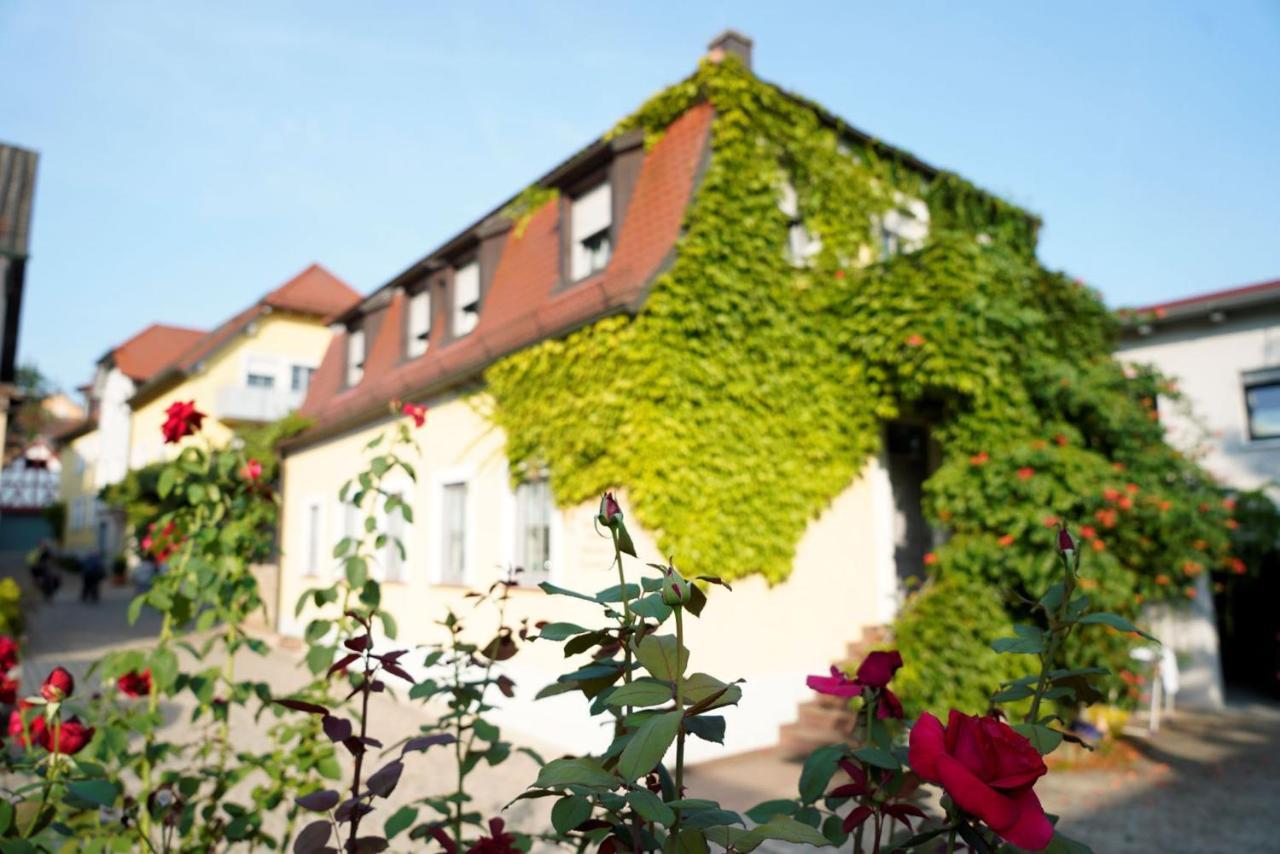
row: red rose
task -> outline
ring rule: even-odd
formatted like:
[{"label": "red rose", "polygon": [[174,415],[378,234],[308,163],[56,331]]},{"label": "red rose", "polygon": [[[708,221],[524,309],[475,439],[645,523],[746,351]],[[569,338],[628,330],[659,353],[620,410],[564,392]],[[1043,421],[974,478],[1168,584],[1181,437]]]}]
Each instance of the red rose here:
[{"label": "red rose", "polygon": [[194,400],[185,402],[175,401],[165,410],[167,418],[162,427],[165,443],[177,443],[184,437],[196,433],[200,428],[205,414],[196,409]]},{"label": "red rose", "polygon": [[48,703],[59,702],[72,694],[74,689],[74,678],[65,668],[58,666],[53,669],[43,682],[41,690],[41,694]]},{"label": "red rose", "polygon": [[19,648],[17,642],[10,636],[4,635],[0,637],[0,672],[7,672],[17,665]]},{"label": "red rose", "polygon": [[[60,753],[66,755],[74,755],[83,749],[92,739],[95,732],[95,728],[85,726],[78,717],[73,716],[54,727],[44,726],[38,736],[33,735],[39,745],[52,753]],[[57,736],[57,744],[54,744],[55,729]]]},{"label": "red rose", "polygon": [[[30,708],[27,704],[23,703],[18,708],[11,711],[8,726],[8,734],[19,744],[25,747],[32,743],[38,743],[41,738],[46,726],[43,714],[38,715],[27,723],[24,731],[23,712]],[[29,733],[30,742],[26,739]]]},{"label": "red rose", "polygon": [[406,415],[412,418],[416,427],[421,428],[425,423],[428,409],[425,405],[412,403],[404,403],[401,409],[402,414]]},{"label": "red rose", "polygon": [[824,676],[812,675],[807,677],[806,684],[809,688],[820,693],[834,696],[849,697],[859,696],[861,692],[861,685],[834,665],[830,669],[830,676]]},{"label": "red rose", "polygon": [[951,709],[947,727],[929,713],[923,713],[910,732],[909,762],[912,769],[922,779],[942,786],[961,809],[979,818],[1007,841],[1021,848],[1033,851],[1043,850],[1053,838],[1053,828],[1032,788],[1036,780],[1048,772],[1043,759],[1026,738],[995,717],[968,716]]},{"label": "red rose", "polygon": [[150,693],[151,687],[151,672],[149,668],[141,672],[133,671],[120,676],[117,682],[117,686],[122,693],[131,697],[138,697]]},{"label": "red rose", "polygon": [[809,676],[806,680],[807,687],[820,693],[843,697],[861,696],[865,688],[875,691],[876,713],[878,718],[902,718],[904,714],[901,702],[887,686],[895,673],[903,664],[900,652],[896,651],[876,651],[869,654],[859,667],[853,679],[835,666],[830,667],[830,676]]},{"label": "red rose", "polygon": [[14,704],[17,700],[17,696],[19,689],[19,680],[6,676],[0,676],[0,704]]},{"label": "red rose", "polygon": [[240,475],[242,479],[252,482],[257,481],[262,475],[263,468],[261,463],[255,459],[249,459],[240,470]]},{"label": "red rose", "polygon": [[490,837],[481,836],[468,850],[468,854],[523,854],[516,845],[517,840],[514,834],[505,831],[505,824],[502,818],[492,818],[489,822]]},{"label": "red rose", "polygon": [[599,510],[599,518],[601,523],[605,525],[609,525],[615,517],[621,517],[622,513],[620,506],[615,499],[612,492],[605,492],[602,497]]},{"label": "red rose", "polygon": [[864,686],[878,688],[884,688],[890,682],[897,670],[903,666],[903,659],[898,651],[872,651],[864,660],[856,672],[856,680]]}]

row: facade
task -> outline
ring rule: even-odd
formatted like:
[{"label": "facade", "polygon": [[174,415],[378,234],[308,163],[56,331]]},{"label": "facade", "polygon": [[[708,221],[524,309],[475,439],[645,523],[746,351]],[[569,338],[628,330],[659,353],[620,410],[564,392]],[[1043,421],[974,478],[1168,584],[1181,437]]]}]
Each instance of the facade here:
[{"label": "facade", "polygon": [[0,288],[0,428],[0,447],[4,447],[10,404],[14,390],[18,336],[21,306],[30,251],[30,231],[38,156],[36,152],[0,143]]},{"label": "facade", "polygon": [[1184,450],[1201,456],[1202,465],[1225,485],[1242,490],[1266,489],[1276,498],[1280,492],[1280,279],[1191,297],[1138,309],[1119,350],[1126,360],[1154,364],[1176,381],[1188,405],[1180,407],[1162,399],[1159,403],[1160,418],[1168,429],[1172,443]]},{"label": "facade", "polygon": [[121,480],[127,472],[177,454],[177,447],[164,445],[161,430],[167,407],[175,400],[193,400],[207,416],[201,439],[220,443],[228,441],[237,427],[270,422],[297,408],[331,336],[325,318],[349,307],[359,295],[319,265],[313,265],[210,332],[154,324],[101,357],[86,392],[90,405],[89,419],[61,436],[62,454],[61,499],[68,508],[64,547],[77,552],[98,550],[110,555],[120,549],[124,523],[120,512],[105,507],[98,498],[102,489]]},{"label": "facade", "polygon": [[[315,421],[311,429],[284,445],[279,630],[301,635],[309,615],[294,616],[294,604],[308,588],[328,583],[340,569],[330,555],[339,539],[359,534],[359,513],[338,498],[342,484],[364,467],[365,446],[392,424],[387,402],[398,398],[429,404],[429,420],[415,435],[423,449],[415,482],[390,483],[413,506],[415,522],[391,529],[405,544],[404,558],[389,546],[376,569],[384,585],[383,603],[401,627],[401,644],[438,640],[436,623],[447,607],[469,613],[467,590],[487,587],[513,565],[525,568],[508,620],[584,620],[583,603],[540,593],[537,582],[590,591],[608,585],[611,544],[593,530],[594,503],[562,507],[543,478],[525,476],[513,487],[503,432],[489,419],[482,372],[500,358],[612,316],[640,312],[652,283],[668,268],[712,152],[712,106],[699,102],[680,114],[655,142],[636,130],[601,138],[537,181],[537,190],[555,193],[555,201],[519,212],[520,196],[465,229],[333,321],[336,332],[301,411]],[[706,671],[745,678],[743,708],[727,710],[729,740],[723,748],[691,742],[691,758],[776,744],[779,725],[795,717],[797,703],[808,696],[803,670],[839,659],[864,628],[891,620],[901,599],[903,575],[918,574],[932,538],[919,509],[919,487],[931,464],[927,437],[904,424],[892,428],[882,450],[810,525],[800,541],[788,580],[771,585],[757,575],[735,582],[731,598],[686,627]],[[534,643],[507,670],[518,686],[517,699],[504,710],[509,727],[578,748],[586,722],[573,699],[561,696],[533,702],[533,695],[563,669],[561,647]],[[908,251],[928,234],[928,209],[920,199],[903,198],[881,218],[884,252]],[[795,199],[784,187],[777,205],[795,221],[779,253],[798,267],[821,245],[806,233]],[[712,45],[711,62],[731,53],[750,63],[750,41],[729,33]],[[660,553],[651,534],[630,524],[640,554],[654,560]],[[838,131],[864,143],[870,138],[820,112]],[[901,160],[926,177],[936,172],[907,154]],[[865,246],[854,257],[869,261],[877,252]]]}]

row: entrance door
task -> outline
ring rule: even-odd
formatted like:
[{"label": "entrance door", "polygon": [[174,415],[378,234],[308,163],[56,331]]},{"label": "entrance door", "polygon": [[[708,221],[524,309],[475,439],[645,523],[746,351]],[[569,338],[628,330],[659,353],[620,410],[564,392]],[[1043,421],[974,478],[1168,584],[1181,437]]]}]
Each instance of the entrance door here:
[{"label": "entrance door", "polygon": [[924,579],[924,557],[933,548],[932,533],[923,513],[923,485],[931,470],[927,428],[922,425],[900,422],[892,422],[886,426],[886,465],[893,497],[894,519],[894,563],[900,584],[911,576],[918,582]]}]

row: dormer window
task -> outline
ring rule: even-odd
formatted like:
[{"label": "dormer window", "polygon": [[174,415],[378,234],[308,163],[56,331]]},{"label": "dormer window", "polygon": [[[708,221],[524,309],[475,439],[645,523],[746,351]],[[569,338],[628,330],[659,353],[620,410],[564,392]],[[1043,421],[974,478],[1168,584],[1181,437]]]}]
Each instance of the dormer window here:
[{"label": "dormer window", "polygon": [[922,247],[928,235],[930,218],[927,205],[921,200],[908,198],[899,193],[895,193],[896,207],[888,211],[880,218],[879,227],[882,258],[886,259],[899,254],[914,252]]},{"label": "dormer window", "polygon": [[365,335],[363,329],[353,329],[348,332],[346,356],[346,385],[349,387],[357,385],[362,380],[364,364],[366,356]]},{"label": "dormer window", "polygon": [[452,335],[458,337],[470,333],[477,326],[480,307],[480,270],[478,261],[473,260],[455,269],[453,277],[453,302]]},{"label": "dormer window", "polygon": [[821,240],[808,232],[800,212],[797,193],[790,182],[784,182],[779,189],[778,200],[778,208],[788,219],[788,228],[787,257],[794,266],[803,266],[821,250]]},{"label": "dormer window", "polygon": [[611,184],[606,180],[572,199],[570,210],[570,222],[571,243],[569,255],[570,280],[577,281],[605,269],[611,257],[612,199]]},{"label": "dormer window", "polygon": [[432,319],[430,290],[425,288],[411,295],[408,301],[407,320],[408,326],[407,331],[406,354],[410,359],[425,354],[428,348]]}]

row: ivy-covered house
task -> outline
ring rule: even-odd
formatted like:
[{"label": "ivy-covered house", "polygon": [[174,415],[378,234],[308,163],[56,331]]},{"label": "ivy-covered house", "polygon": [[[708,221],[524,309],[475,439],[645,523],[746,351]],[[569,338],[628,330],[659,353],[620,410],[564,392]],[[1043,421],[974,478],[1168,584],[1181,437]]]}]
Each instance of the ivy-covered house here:
[{"label": "ivy-covered house", "polygon": [[[338,498],[341,484],[362,468],[363,448],[395,418],[392,399],[429,405],[416,481],[392,481],[388,491],[413,505],[413,521],[382,519],[405,553],[388,544],[376,569],[404,642],[428,640],[446,604],[464,607],[464,593],[521,566],[516,617],[574,622],[580,602],[541,594],[538,582],[591,591],[605,584],[613,551],[591,524],[600,491],[617,488],[642,557],[670,556],[687,572],[735,578],[731,601],[688,629],[708,671],[745,677],[743,710],[731,710],[731,751],[770,745],[808,693],[803,678],[841,658],[866,627],[894,621],[908,665],[900,677],[916,704],[980,703],[1004,667],[984,644],[1013,619],[996,587],[1044,588],[1057,518],[1085,525],[1092,583],[1110,608],[1132,613],[1144,599],[1183,595],[1184,584],[1156,580],[1157,571],[1184,560],[1218,561],[1226,543],[1218,501],[1196,469],[1168,448],[1144,404],[1158,378],[1126,375],[1110,356],[1115,328],[1094,292],[1035,263],[1036,217],[853,127],[820,106],[754,76],[749,39],[731,32],[717,39],[692,76],[659,93],[609,132],[449,239],[333,321],[335,333],[301,411],[315,424],[285,446],[280,629],[300,634],[308,619],[292,607],[303,591],[340,570],[332,546],[365,528],[359,513]],[[564,667],[559,646],[533,644],[509,669],[519,691],[509,724],[552,741],[581,735],[572,700],[531,698]],[[1124,653],[1118,636],[1092,657]]]}]

